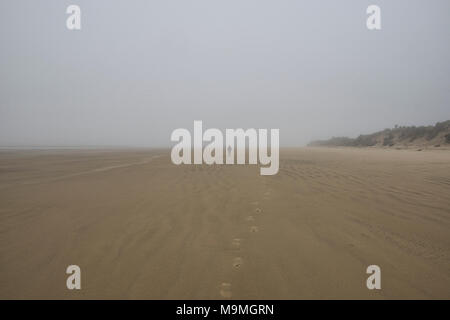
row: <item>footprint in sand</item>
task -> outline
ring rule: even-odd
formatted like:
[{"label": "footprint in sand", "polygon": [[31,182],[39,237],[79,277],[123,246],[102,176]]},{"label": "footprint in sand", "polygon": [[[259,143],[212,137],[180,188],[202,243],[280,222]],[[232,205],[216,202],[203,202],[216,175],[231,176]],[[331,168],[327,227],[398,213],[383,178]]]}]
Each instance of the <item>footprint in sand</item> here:
[{"label": "footprint in sand", "polygon": [[240,248],[241,244],[241,239],[237,238],[236,238],[232,240],[232,244],[233,248],[238,249]]},{"label": "footprint in sand", "polygon": [[250,228],[250,232],[255,233],[259,231],[259,228],[256,226],[251,226]]},{"label": "footprint in sand", "polygon": [[256,208],[255,211],[257,213],[261,213],[262,210],[260,208]]},{"label": "footprint in sand", "polygon": [[243,259],[239,257],[235,257],[233,260],[233,266],[236,270],[237,269],[241,267],[243,263]]},{"label": "footprint in sand", "polygon": [[229,283],[222,283],[220,286],[220,295],[224,298],[231,298],[232,294],[231,289],[231,284]]},{"label": "footprint in sand", "polygon": [[247,218],[246,216],[246,221],[254,221],[254,217],[252,216],[248,216]]}]

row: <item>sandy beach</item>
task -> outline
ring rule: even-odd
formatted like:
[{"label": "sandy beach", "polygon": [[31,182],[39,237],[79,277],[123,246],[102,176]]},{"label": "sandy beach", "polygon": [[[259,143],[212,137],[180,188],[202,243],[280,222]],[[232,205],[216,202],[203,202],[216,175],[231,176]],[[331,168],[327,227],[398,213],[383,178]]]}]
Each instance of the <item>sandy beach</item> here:
[{"label": "sandy beach", "polygon": [[[261,176],[256,165],[172,165],[169,150],[0,150],[0,299],[50,298],[65,299],[91,298],[110,299],[364,299],[450,299],[450,151],[426,150],[421,152],[410,150],[300,148],[281,150],[279,174],[272,176]],[[81,266],[82,290],[66,289],[66,267],[73,264]],[[366,268],[373,263],[381,268],[381,290],[368,290]]]}]

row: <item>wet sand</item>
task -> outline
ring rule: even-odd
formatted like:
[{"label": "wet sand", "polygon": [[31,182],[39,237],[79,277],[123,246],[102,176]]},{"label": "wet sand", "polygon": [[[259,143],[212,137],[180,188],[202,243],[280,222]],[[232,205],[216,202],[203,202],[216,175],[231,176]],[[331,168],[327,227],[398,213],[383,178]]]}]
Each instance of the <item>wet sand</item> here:
[{"label": "wet sand", "polygon": [[[259,166],[225,165],[176,166],[170,163],[170,150],[96,150],[0,151],[0,299],[20,298],[185,299],[347,299],[450,298],[450,151],[303,148],[281,150],[279,174],[272,176],[260,176]],[[67,290],[65,269],[73,263],[81,267],[81,290]],[[373,263],[381,267],[381,290],[368,290],[366,268]]]}]

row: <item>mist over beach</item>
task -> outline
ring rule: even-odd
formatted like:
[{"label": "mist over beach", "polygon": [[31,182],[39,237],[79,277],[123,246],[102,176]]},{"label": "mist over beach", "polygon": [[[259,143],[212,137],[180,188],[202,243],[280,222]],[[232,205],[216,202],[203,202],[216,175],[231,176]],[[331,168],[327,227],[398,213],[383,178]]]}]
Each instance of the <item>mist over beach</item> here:
[{"label": "mist over beach", "polygon": [[449,0],[347,1],[191,0],[187,1],[5,1],[0,4],[0,71],[0,299],[185,299],[189,300],[328,299],[450,299],[450,43]]}]

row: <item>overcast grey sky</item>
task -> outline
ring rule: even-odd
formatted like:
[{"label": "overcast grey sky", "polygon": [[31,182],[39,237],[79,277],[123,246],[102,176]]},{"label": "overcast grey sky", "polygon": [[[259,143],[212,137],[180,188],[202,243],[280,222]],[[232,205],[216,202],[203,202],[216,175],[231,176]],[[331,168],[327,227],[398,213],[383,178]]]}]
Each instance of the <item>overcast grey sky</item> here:
[{"label": "overcast grey sky", "polygon": [[[280,128],[280,145],[303,145],[313,139],[373,132],[396,124],[407,125],[433,124],[450,118],[450,0],[421,1],[413,0],[341,0],[145,0],[100,0],[42,1],[2,0],[0,26],[0,146],[79,145],[171,146],[170,135],[175,128],[182,127],[192,130],[193,120],[203,120],[205,128]],[[71,4],[80,5],[82,13],[82,31],[69,31],[66,27],[66,7]],[[366,27],[366,8],[370,3],[381,6],[382,31],[369,31]]]}]

